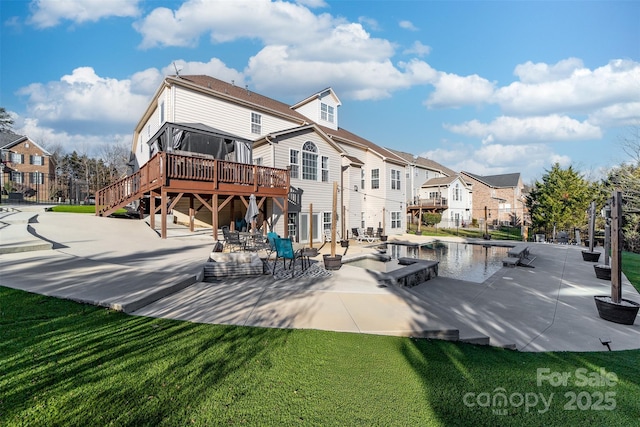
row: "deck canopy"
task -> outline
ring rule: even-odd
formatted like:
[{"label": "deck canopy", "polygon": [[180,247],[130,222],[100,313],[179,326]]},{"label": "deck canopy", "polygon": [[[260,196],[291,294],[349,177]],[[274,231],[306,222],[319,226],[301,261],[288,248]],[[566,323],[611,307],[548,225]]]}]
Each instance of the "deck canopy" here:
[{"label": "deck canopy", "polygon": [[165,152],[211,158],[248,164],[252,164],[252,141],[219,130],[200,123],[176,123],[166,122],[148,142],[150,149],[150,158],[158,152]]}]

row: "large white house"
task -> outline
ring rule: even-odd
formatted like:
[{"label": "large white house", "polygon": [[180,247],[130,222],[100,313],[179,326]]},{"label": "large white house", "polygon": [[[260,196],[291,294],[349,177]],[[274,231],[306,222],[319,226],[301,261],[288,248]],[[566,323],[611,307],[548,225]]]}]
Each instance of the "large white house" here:
[{"label": "large white house", "polygon": [[[339,114],[340,100],[330,87],[291,106],[253,92],[246,87],[242,87],[207,76],[193,76],[167,76],[159,87],[147,109],[135,128],[132,147],[135,170],[149,161],[160,128],[168,123],[204,129],[226,141],[233,141],[239,148],[248,141],[252,142],[249,156],[255,165],[289,169],[291,190],[287,210],[275,203],[267,206],[265,218],[273,230],[282,234],[287,227],[289,234],[302,242],[323,240],[322,230],[331,226],[333,183],[337,181],[339,190],[338,215],[339,232],[345,237],[354,228],[381,228],[386,235],[402,234],[406,229],[407,194],[414,190],[408,188],[406,177],[408,163],[399,155],[339,127]],[[187,207],[178,203],[173,208],[177,216],[187,211]],[[207,224],[209,217],[196,215],[197,220]],[[171,143],[165,142],[165,147],[171,147]]]}]

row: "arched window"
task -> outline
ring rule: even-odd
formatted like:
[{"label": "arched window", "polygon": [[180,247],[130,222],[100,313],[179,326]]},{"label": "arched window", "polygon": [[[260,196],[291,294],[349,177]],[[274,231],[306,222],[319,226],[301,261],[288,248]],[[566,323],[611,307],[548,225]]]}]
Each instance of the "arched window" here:
[{"label": "arched window", "polygon": [[316,145],[310,141],[306,141],[303,145],[302,150],[302,179],[311,180],[317,181],[318,171],[318,151]]}]

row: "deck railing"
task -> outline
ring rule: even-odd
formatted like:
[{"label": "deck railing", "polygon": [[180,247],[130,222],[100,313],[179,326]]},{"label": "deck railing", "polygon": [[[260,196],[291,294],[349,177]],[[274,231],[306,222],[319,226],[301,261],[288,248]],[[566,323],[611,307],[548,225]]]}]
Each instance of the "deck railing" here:
[{"label": "deck railing", "polygon": [[142,197],[145,193],[163,186],[170,186],[171,180],[211,182],[213,191],[217,190],[221,184],[245,185],[253,187],[252,191],[257,192],[259,188],[283,189],[287,193],[289,186],[289,170],[280,169],[179,154],[160,152],[155,155],[136,172],[98,191],[96,198],[96,215],[108,215],[116,209]]}]

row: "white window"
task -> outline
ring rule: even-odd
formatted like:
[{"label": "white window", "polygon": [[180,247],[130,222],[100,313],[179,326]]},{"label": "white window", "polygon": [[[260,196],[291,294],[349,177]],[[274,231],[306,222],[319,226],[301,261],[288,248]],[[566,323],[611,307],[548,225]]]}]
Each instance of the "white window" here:
[{"label": "white window", "polygon": [[309,180],[318,180],[318,162],[317,147],[312,142],[308,141],[303,144],[302,150],[302,179]]},{"label": "white window", "polygon": [[456,184],[454,191],[454,200],[457,201],[461,200],[460,195],[460,193],[459,184]]},{"label": "white window", "polygon": [[290,168],[290,177],[293,178],[299,178],[299,151],[297,150],[291,149],[290,152],[290,162],[289,160]]},{"label": "white window", "polygon": [[34,184],[44,184],[44,174],[40,172],[32,172],[30,178],[31,183]]},{"label": "white window", "polygon": [[334,122],[334,107],[328,105],[324,103],[321,103],[321,119],[332,123]]},{"label": "white window", "polygon": [[42,166],[44,164],[43,157],[43,156],[36,155],[32,155],[31,158],[31,164],[34,165]]},{"label": "white window", "polygon": [[164,122],[165,118],[165,105],[164,101],[162,101],[160,102],[159,111],[160,109],[159,116],[159,120],[161,126]]},{"label": "white window", "polygon": [[253,159],[253,163],[258,166],[262,166],[263,164],[263,159],[262,157],[258,157]]},{"label": "white window", "polygon": [[18,153],[11,153],[11,162],[14,163],[19,164],[23,163],[23,155]]},{"label": "white window", "polygon": [[392,229],[396,229],[401,228],[401,212],[399,211],[392,211],[391,214],[391,227]]},{"label": "white window", "polygon": [[329,180],[329,158],[326,156],[322,156],[321,160],[322,174],[322,182],[328,182]]},{"label": "white window", "polygon": [[361,228],[365,228],[365,213],[363,212],[361,212]]},{"label": "white window", "polygon": [[379,169],[372,169],[371,172],[371,189],[378,189],[379,187]]},{"label": "white window", "polygon": [[430,192],[429,195],[429,199],[439,199],[440,197],[440,192]]},{"label": "white window", "polygon": [[21,172],[12,171],[11,174],[11,181],[16,182],[14,183],[22,184],[23,182],[23,173]]},{"label": "white window", "polygon": [[391,172],[391,189],[396,190],[400,190],[400,181],[401,183],[400,176],[401,171],[392,169]]},{"label": "white window", "polygon": [[364,191],[365,187],[365,171],[363,167],[361,170],[361,184],[360,188]]},{"label": "white window", "polygon": [[325,212],[324,214],[323,212],[323,230],[331,230],[332,221],[331,220],[331,215],[333,215],[329,212]]},{"label": "white window", "polygon": [[252,112],[251,115],[251,133],[256,134],[261,134],[261,115],[257,113]]}]

